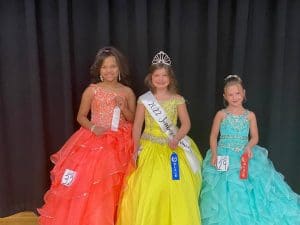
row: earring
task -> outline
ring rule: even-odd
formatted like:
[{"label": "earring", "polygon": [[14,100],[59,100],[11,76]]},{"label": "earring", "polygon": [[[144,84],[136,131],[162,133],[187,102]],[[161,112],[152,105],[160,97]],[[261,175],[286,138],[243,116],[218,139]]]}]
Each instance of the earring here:
[{"label": "earring", "polygon": [[121,74],[119,73],[118,77],[118,81],[121,81]]},{"label": "earring", "polygon": [[103,82],[103,78],[101,74],[100,77],[101,82]]}]

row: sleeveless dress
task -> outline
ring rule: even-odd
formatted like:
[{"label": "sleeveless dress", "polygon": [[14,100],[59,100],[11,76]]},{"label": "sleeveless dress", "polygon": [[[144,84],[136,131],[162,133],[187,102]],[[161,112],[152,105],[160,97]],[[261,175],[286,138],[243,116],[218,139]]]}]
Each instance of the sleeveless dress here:
[{"label": "sleeveless dress", "polygon": [[[182,149],[178,147],[175,151],[168,146],[168,139],[157,124],[145,108],[145,128],[141,137],[140,142],[141,151],[138,157],[136,170],[129,176],[127,185],[124,189],[124,194],[121,200],[117,222],[117,225],[199,225],[201,224],[198,201],[201,185],[201,177],[200,172],[193,173],[186,159],[185,154]],[[172,98],[171,100],[163,101],[159,101],[159,103],[165,111],[173,125],[177,123],[177,104],[184,104],[184,99]],[[170,157],[173,151],[178,154],[180,180],[172,180]],[[195,144],[191,139],[191,146],[198,159],[202,161],[199,151]],[[138,104],[142,104],[139,98]]]},{"label": "sleeveless dress", "polygon": [[300,225],[300,196],[294,193],[285,181],[283,176],[275,170],[273,164],[268,158],[268,153],[266,149],[257,145],[252,148],[253,156],[249,161],[248,175],[248,179],[240,179],[241,157],[244,147],[248,142],[249,128],[248,111],[241,115],[234,115],[229,113],[224,110],[226,116],[221,123],[220,128],[220,138],[218,142],[217,155],[229,155],[229,170],[224,172],[218,171],[210,164],[211,156],[211,150],[208,151],[203,162],[203,184],[199,201],[200,205],[203,225]]},{"label": "sleeveless dress", "polygon": [[[121,114],[118,131],[113,131],[109,130],[100,136],[97,136],[89,130],[82,127],[74,133],[61,149],[55,154],[51,156],[51,160],[55,165],[51,172],[51,186],[44,196],[45,205],[37,211],[40,213],[39,224],[44,225],[111,225],[115,224],[116,211],[124,178],[130,170],[132,164],[133,150],[133,143],[131,135],[132,127]],[[95,85],[91,85],[96,90],[91,104],[91,121],[95,124],[109,129],[111,125],[112,116],[115,105],[114,99],[116,95],[115,93],[105,90]],[[73,171],[76,173],[72,180],[71,184],[64,182],[66,177],[66,171]]]}]

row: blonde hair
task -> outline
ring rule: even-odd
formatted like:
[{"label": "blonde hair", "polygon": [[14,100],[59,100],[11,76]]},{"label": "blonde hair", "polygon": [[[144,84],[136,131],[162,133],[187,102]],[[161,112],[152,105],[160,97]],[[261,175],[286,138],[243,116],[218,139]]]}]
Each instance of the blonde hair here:
[{"label": "blonde hair", "polygon": [[[244,91],[244,87],[242,79],[237,75],[228,75],[224,80],[224,94],[227,87],[228,88],[229,86],[236,85],[240,85]],[[228,103],[224,97],[223,102],[224,106],[227,107],[228,105]],[[247,102],[246,101],[246,97],[244,94],[244,98],[243,103]]]},{"label": "blonde hair", "polygon": [[224,80],[224,89],[229,86],[233,85],[234,84],[240,84],[244,90],[242,79],[237,75],[228,75]]}]

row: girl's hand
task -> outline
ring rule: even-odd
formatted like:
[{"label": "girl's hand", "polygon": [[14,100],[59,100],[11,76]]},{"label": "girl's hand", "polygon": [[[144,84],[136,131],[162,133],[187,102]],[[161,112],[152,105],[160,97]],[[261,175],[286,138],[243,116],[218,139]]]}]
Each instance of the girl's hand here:
[{"label": "girl's hand", "polygon": [[249,158],[252,158],[253,157],[253,153],[250,147],[246,147],[244,151],[247,153]]},{"label": "girl's hand", "polygon": [[213,153],[212,152],[211,159],[211,165],[215,167],[217,166],[217,154]]},{"label": "girl's hand", "polygon": [[118,106],[121,110],[122,112],[126,107],[127,109],[127,102],[125,98],[120,96],[116,96],[115,99],[116,106]]},{"label": "girl's hand", "polygon": [[92,126],[91,132],[95,134],[96,136],[100,136],[101,135],[108,130],[104,128],[99,126],[94,126],[93,128]]},{"label": "girl's hand", "polygon": [[179,140],[177,138],[173,137],[174,138],[170,139],[168,143],[170,148],[174,150],[175,149],[178,147]]},{"label": "girl's hand", "polygon": [[141,146],[140,146],[134,151],[133,158],[135,165],[136,166],[137,161],[138,157],[140,154],[142,150]]}]

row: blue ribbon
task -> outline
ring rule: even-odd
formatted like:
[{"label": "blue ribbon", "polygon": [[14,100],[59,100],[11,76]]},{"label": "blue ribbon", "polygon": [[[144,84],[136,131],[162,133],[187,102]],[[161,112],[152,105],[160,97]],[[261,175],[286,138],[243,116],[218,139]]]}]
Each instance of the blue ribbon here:
[{"label": "blue ribbon", "polygon": [[178,155],[174,152],[171,155],[170,160],[171,164],[172,176],[172,180],[180,180],[179,167]]}]

